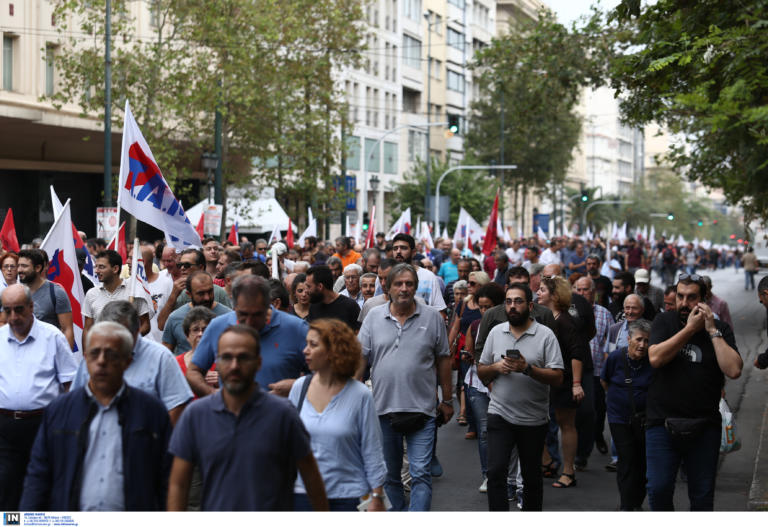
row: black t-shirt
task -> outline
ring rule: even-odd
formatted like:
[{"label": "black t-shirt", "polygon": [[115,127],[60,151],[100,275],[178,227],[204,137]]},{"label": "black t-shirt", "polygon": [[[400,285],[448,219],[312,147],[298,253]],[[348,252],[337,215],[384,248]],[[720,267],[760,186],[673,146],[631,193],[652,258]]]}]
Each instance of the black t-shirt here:
[{"label": "black t-shirt", "polygon": [[[558,341],[563,359],[565,376],[569,383],[572,378],[572,371],[571,360],[575,359],[582,361],[583,365],[586,361],[586,356],[590,355],[589,348],[585,349],[578,335],[577,329],[572,317],[566,312],[562,312],[555,321],[555,325],[553,331]],[[566,385],[565,380],[563,385]]]},{"label": "black t-shirt", "polygon": [[360,309],[356,301],[340,294],[333,302],[326,304],[322,302],[310,304],[309,313],[307,319],[310,322],[318,319],[327,318],[332,318],[340,320],[348,325],[352,330],[357,331],[361,325],[357,320],[359,315]]},{"label": "black t-shirt", "polygon": [[[720,424],[719,401],[725,378],[717,363],[713,343],[707,332],[703,329],[691,338],[671,361],[662,367],[654,370],[654,376],[649,388],[646,411],[649,425],[661,425],[666,417],[699,418],[711,418],[714,423]],[[650,346],[666,341],[680,331],[683,327],[676,312],[665,312],[659,314],[653,321],[649,342]],[[715,320],[716,328],[721,331],[728,345],[738,352],[733,332],[726,323]]]},{"label": "black t-shirt", "polygon": [[592,279],[595,285],[598,303],[606,308],[609,307],[612,290],[612,283],[610,279],[603,275]]},{"label": "black t-shirt", "polygon": [[571,307],[569,310],[569,314],[573,320],[576,330],[576,334],[579,341],[579,345],[584,349],[590,351],[584,353],[583,368],[585,372],[594,370],[594,367],[591,355],[590,340],[595,336],[596,331],[594,313],[593,307],[585,298],[577,294],[573,294]]}]

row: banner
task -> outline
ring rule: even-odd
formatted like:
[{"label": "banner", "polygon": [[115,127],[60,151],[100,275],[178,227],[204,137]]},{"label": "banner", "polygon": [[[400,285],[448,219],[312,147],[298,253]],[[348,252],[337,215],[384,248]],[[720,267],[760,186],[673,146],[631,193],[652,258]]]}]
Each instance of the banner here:
[{"label": "banner", "polygon": [[132,115],[128,101],[126,101],[122,143],[118,197],[118,206],[138,219],[164,232],[168,244],[178,249],[201,246],[201,241],[194,227],[187,217],[180,203],[175,197],[161,173],[151,152]]},{"label": "banner", "polygon": [[116,207],[98,207],[96,210],[96,215],[97,229],[96,236],[105,240],[109,240],[113,238],[119,226],[119,209]]},{"label": "banner", "polygon": [[70,210],[70,200],[67,200],[60,214],[54,223],[40,247],[48,254],[50,258],[47,279],[62,286],[67,294],[71,303],[75,347],[73,351],[77,353],[78,360],[82,355],[83,346],[82,339],[84,323],[81,309],[84,299],[84,294],[76,257],[75,248],[72,236],[72,226]]}]

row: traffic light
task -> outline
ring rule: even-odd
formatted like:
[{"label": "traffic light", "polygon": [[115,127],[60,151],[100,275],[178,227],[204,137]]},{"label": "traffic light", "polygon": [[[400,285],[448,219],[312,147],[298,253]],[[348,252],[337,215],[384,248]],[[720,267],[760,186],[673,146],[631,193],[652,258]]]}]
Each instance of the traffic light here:
[{"label": "traffic light", "polygon": [[673,221],[675,218],[675,216],[673,212],[668,212],[667,217],[667,218],[669,221]]},{"label": "traffic light", "polygon": [[718,224],[718,220],[716,219],[713,220],[713,225],[717,225]]},{"label": "traffic light", "polygon": [[736,235],[735,234],[731,234],[730,237],[731,240],[735,240],[736,239]]},{"label": "traffic light", "polygon": [[704,223],[703,220],[698,220],[697,225],[698,227],[702,227]]},{"label": "traffic light", "polygon": [[363,217],[362,230],[367,231],[369,227],[369,215],[368,211],[363,213]]},{"label": "traffic light", "polygon": [[448,129],[451,133],[451,134],[455,135],[459,134],[460,130],[460,117],[457,115],[448,115]]},{"label": "traffic light", "polygon": [[581,193],[581,198],[580,196],[581,201],[585,203],[589,201],[589,195],[586,191],[582,190]]}]

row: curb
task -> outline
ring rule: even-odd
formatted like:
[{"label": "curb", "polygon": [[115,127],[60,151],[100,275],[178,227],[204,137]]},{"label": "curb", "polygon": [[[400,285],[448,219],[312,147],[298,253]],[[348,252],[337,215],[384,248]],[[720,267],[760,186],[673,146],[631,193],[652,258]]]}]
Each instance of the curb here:
[{"label": "curb", "polygon": [[760,477],[768,474],[768,405],[766,405],[763,414],[760,435],[755,458],[755,466],[747,504],[747,511],[768,511],[768,479]]}]

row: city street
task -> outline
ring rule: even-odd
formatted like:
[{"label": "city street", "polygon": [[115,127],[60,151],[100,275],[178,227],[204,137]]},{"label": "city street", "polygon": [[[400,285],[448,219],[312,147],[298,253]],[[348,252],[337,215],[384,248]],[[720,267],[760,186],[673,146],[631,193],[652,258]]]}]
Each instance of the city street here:
[{"label": "city street", "polygon": [[[736,417],[737,434],[743,444],[741,450],[721,457],[715,499],[715,511],[745,511],[756,465],[755,459],[764,409],[768,400],[768,370],[758,370],[752,366],[756,354],[763,351],[767,345],[765,309],[758,303],[756,291],[743,291],[743,272],[736,273],[730,268],[709,273],[713,280],[715,293],[728,302],[735,327],[738,347],[745,363],[742,377],[726,382],[726,398]],[[487,498],[477,490],[481,482],[477,441],[463,439],[467,428],[458,426],[454,421],[439,431],[438,454],[444,469],[444,476],[434,479],[433,511],[487,511]],[[544,511],[616,511],[618,503],[618,493],[614,473],[607,472],[604,467],[611,458],[594,450],[587,469],[577,473],[578,487],[567,489],[551,488],[552,479],[544,479]],[[677,510],[689,510],[685,483],[678,483],[675,500]],[[755,276],[758,283],[764,274]],[[608,428],[606,424],[606,439],[608,439]],[[659,285],[654,275],[654,284]],[[517,510],[512,503],[511,510]]]}]

